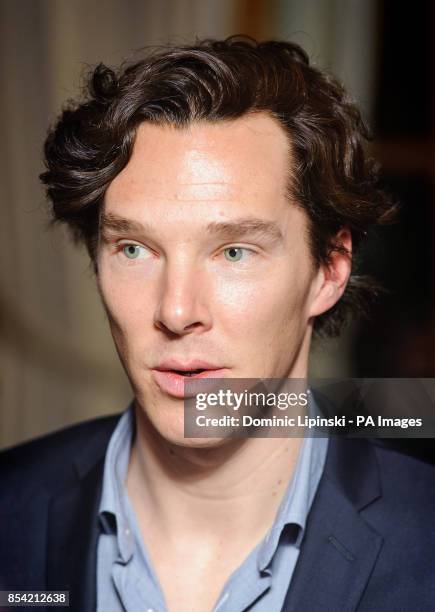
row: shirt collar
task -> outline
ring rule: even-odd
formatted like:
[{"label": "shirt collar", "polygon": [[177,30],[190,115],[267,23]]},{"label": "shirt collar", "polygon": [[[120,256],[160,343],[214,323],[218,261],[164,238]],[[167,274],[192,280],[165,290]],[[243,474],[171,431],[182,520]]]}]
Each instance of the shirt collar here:
[{"label": "shirt collar", "polygon": [[134,540],[126,506],[124,484],[126,478],[132,442],[135,430],[134,411],[132,402],[120,419],[113,433],[108,446],[105,462],[103,478],[102,493],[99,509],[99,517],[103,532],[116,535],[120,556],[119,560],[124,563],[128,562],[134,553]]},{"label": "shirt collar", "polygon": [[[288,526],[295,526],[296,530],[287,532],[293,537],[293,544],[299,548],[302,540],[308,515],[324,467],[329,439],[316,437],[312,434],[303,439],[294,473],[279,508],[273,525],[258,549],[257,564],[259,571],[270,573],[272,560],[278,547],[281,536]],[[99,509],[100,522],[104,533],[113,533],[117,538],[120,562],[127,563],[133,555],[135,546],[133,530],[129,520],[125,496],[124,484],[127,472],[132,442],[135,430],[134,403],[132,402],[122,416],[112,435],[107,451],[104,469],[102,493]]]},{"label": "shirt collar", "polygon": [[[279,508],[273,525],[258,549],[257,564],[259,571],[271,573],[271,564],[279,544],[281,536],[286,532],[294,545],[299,548],[304,534],[307,518],[324,468],[328,445],[328,437],[317,437],[315,431],[304,437],[293,476],[290,481]],[[310,413],[316,414],[318,409],[313,399],[309,407]],[[288,528],[292,526],[297,529]]]}]

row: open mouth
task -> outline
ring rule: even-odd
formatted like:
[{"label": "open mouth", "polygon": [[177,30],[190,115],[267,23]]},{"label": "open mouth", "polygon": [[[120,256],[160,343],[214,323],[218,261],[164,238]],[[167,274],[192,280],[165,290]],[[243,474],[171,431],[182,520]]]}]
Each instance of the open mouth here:
[{"label": "open mouth", "polygon": [[182,376],[189,377],[193,376],[200,373],[208,371],[209,370],[201,369],[198,369],[194,370],[185,371],[179,370],[169,370],[172,372],[176,374],[178,374]]},{"label": "open mouth", "polygon": [[[190,385],[186,385],[187,381],[199,381],[203,379],[215,379],[224,378],[227,374],[228,370],[219,367],[213,368],[199,368],[184,370],[173,368],[160,367],[152,370],[155,381],[162,391],[169,395],[180,398],[189,397],[196,391]],[[206,380],[201,385],[207,385]]]}]

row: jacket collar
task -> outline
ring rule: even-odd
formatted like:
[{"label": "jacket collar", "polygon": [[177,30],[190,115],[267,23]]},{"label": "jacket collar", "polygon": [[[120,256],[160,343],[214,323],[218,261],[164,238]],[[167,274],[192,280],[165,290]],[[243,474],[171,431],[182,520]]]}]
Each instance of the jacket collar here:
[{"label": "jacket collar", "polygon": [[337,437],[330,439],[330,447],[325,466],[325,476],[337,487],[342,490],[344,495],[355,508],[360,511],[380,497],[382,492],[379,468],[373,443],[365,439]]}]

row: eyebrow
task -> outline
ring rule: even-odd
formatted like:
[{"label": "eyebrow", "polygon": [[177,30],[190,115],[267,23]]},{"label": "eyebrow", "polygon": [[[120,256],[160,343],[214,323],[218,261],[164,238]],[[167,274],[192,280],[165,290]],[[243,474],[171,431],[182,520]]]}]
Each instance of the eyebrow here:
[{"label": "eyebrow", "polygon": [[209,223],[206,229],[208,233],[216,235],[224,239],[233,240],[249,237],[253,235],[270,239],[274,242],[278,242],[283,240],[283,235],[280,229],[276,223],[272,221],[268,221],[258,218],[248,217],[226,222],[213,222]]},{"label": "eyebrow", "polygon": [[145,223],[141,223],[112,213],[103,213],[100,218],[100,232],[103,239],[108,237],[112,234],[117,235],[125,235],[133,233],[137,234],[141,233],[145,233],[151,229],[149,225]]},{"label": "eyebrow", "polygon": [[[253,217],[245,217],[233,221],[215,222],[210,222],[205,229],[208,234],[216,236],[226,240],[234,240],[254,236],[264,237],[275,242],[281,242],[284,238],[280,229],[275,222]],[[120,235],[150,233],[152,228],[149,224],[139,222],[111,213],[103,213],[100,220],[100,229],[103,239],[107,239],[111,234]]]}]

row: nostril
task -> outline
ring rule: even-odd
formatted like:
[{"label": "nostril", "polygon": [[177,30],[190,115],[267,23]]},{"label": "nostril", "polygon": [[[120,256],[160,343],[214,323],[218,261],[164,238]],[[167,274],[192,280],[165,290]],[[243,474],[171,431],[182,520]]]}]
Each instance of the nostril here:
[{"label": "nostril", "polygon": [[157,320],[156,322],[155,320],[155,327],[166,334],[167,336],[171,337],[175,337],[179,335],[179,333],[175,331],[172,330],[161,321]]}]

